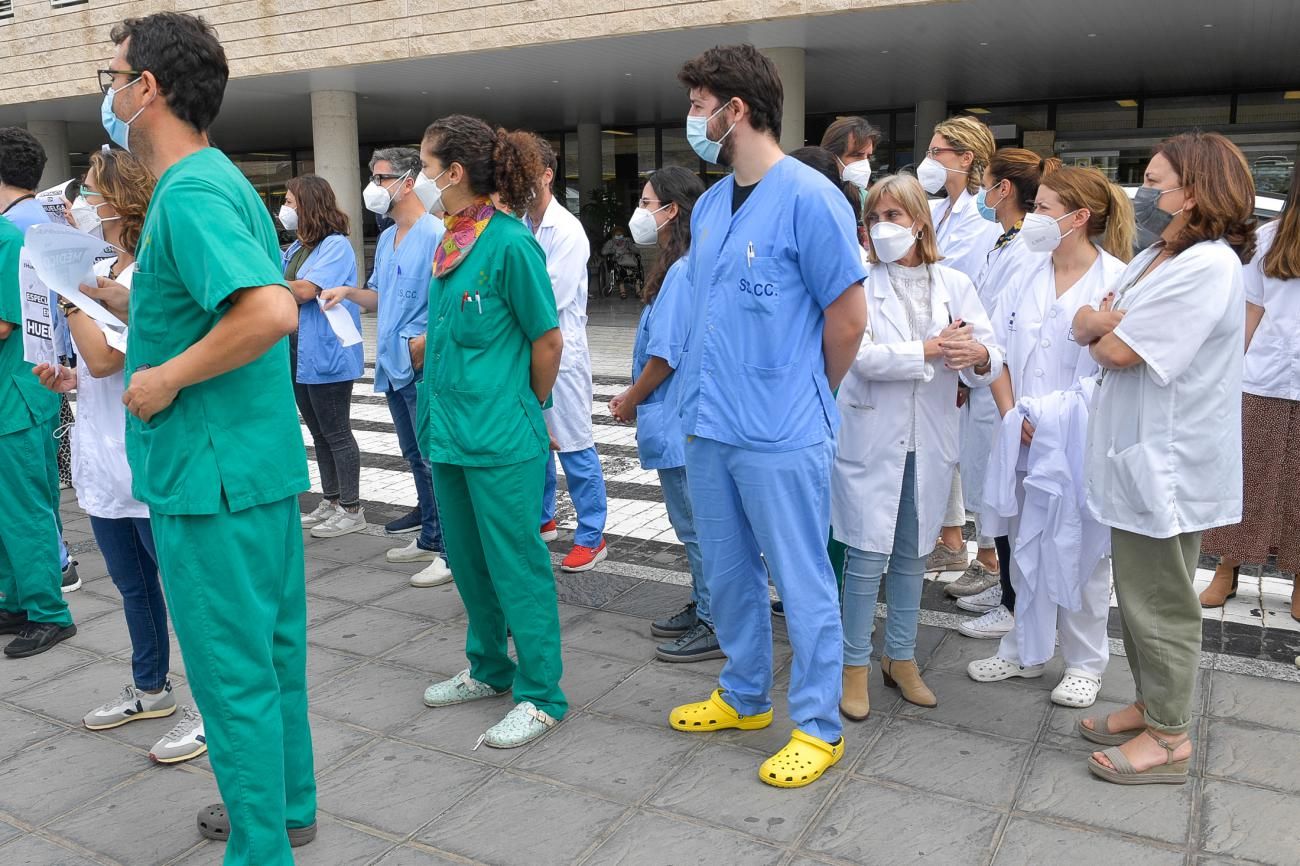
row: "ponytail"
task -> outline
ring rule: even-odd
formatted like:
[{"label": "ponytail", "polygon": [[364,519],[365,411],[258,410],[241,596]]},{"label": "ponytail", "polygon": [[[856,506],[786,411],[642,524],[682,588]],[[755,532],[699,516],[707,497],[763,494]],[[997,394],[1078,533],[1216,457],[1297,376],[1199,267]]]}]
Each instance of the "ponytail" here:
[{"label": "ponytail", "polygon": [[1056,193],[1068,212],[1086,208],[1091,215],[1086,229],[1089,239],[1098,244],[1108,253],[1125,262],[1132,258],[1135,232],[1133,207],[1125,191],[1110,181],[1099,170],[1089,167],[1061,167],[1058,160],[1049,160],[1057,164],[1055,168],[1049,168],[1041,184]]},{"label": "ponytail", "polygon": [[502,205],[513,211],[523,210],[531,201],[547,167],[531,133],[493,128],[480,119],[464,115],[453,115],[438,119],[427,128],[424,137],[425,145],[445,167],[459,162],[465,170],[470,191],[477,195],[485,196],[497,193]]},{"label": "ponytail", "polygon": [[492,153],[495,189],[502,204],[510,210],[517,212],[524,210],[533,199],[546,167],[535,136],[531,133],[522,131],[508,131],[503,128],[497,128]]},{"label": "ponytail", "polygon": [[1112,182],[1108,182],[1109,206],[1104,229],[1101,236],[1101,246],[1106,252],[1126,263],[1133,258],[1136,235],[1134,210],[1132,204],[1123,188]]}]

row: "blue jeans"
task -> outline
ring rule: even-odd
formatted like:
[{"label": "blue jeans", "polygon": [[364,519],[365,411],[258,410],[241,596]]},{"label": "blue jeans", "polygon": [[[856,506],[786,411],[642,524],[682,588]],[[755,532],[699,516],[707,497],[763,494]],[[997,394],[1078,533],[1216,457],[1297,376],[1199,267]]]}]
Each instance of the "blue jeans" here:
[{"label": "blue jeans", "polygon": [[143,691],[157,691],[165,686],[169,670],[169,648],[167,610],[159,577],[153,537],[148,518],[127,518],[113,519],[90,516],[92,531],[104,558],[110,577],[123,598],[123,608],[132,644],[132,668],[135,687]]},{"label": "blue jeans", "polygon": [[915,452],[906,457],[892,553],[888,554],[848,548],[843,591],[844,665],[870,666],[875,611],[882,577],[887,567],[886,589],[887,609],[884,654],[893,660],[912,660],[914,655],[924,576],[924,563],[930,549],[918,550],[917,539]]},{"label": "blue jeans", "polygon": [[702,621],[712,626],[708,586],[705,581],[703,567],[688,486],[685,466],[657,470],[661,486],[661,490],[669,520],[679,540],[685,547],[692,577],[692,599],[696,605],[696,616]]},{"label": "blue jeans", "polygon": [[433,489],[430,463],[421,456],[416,430],[417,407],[419,379],[399,389],[386,391],[385,395],[393,420],[403,458],[409,462],[414,479],[422,525],[417,544],[422,549],[442,552],[443,548],[443,538]]},{"label": "blue jeans", "polygon": [[557,474],[554,455],[558,454],[559,460],[565,471],[568,490],[576,512],[578,524],[575,534],[575,544],[591,548],[600,547],[607,516],[606,488],[596,447],[570,452],[552,452],[547,461],[542,506],[541,525],[554,519],[556,504]]}]

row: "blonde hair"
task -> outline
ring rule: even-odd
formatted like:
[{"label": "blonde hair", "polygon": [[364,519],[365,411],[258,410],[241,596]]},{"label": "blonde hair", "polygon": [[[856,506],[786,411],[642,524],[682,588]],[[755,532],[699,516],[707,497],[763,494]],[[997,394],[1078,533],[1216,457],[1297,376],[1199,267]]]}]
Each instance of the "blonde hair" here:
[{"label": "blonde hair", "polygon": [[987,125],[970,116],[956,116],[940,122],[934,128],[933,133],[942,136],[956,151],[963,153],[968,152],[974,156],[967,179],[967,191],[973,194],[980,188],[984,171],[996,150],[996,141]]},{"label": "blonde hair", "polygon": [[155,178],[141,160],[128,151],[115,149],[91,153],[88,173],[93,173],[95,178],[95,191],[116,210],[120,218],[120,238],[122,247],[134,255],[142,230],[146,212],[155,186]]},{"label": "blonde hair", "polygon": [[[918,180],[910,174],[895,174],[884,177],[871,186],[863,210],[865,218],[886,193],[897,201],[913,220],[913,233],[919,225],[922,229],[922,233],[916,244],[922,263],[929,265],[942,260],[937,244],[927,197]],[[868,231],[868,246],[869,260],[874,264],[881,262],[874,251],[874,243]]]},{"label": "blonde hair", "polygon": [[1132,258],[1135,233],[1134,216],[1132,205],[1123,189],[1108,180],[1099,170],[1089,167],[1059,167],[1042,178],[1041,185],[1056,192],[1069,212],[1083,208],[1091,213],[1086,229],[1089,238],[1099,239],[1100,246],[1108,253],[1126,262]]}]

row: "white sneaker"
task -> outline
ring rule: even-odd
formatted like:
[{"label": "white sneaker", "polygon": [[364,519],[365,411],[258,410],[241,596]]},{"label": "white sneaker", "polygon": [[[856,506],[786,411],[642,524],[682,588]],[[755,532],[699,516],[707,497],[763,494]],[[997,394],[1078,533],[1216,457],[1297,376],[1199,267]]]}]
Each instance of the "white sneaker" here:
[{"label": "white sneaker", "polygon": [[439,555],[437,551],[427,550],[418,546],[418,539],[414,539],[404,547],[387,550],[386,558],[388,562],[397,563],[436,561]]},{"label": "white sneaker", "polygon": [[311,536],[315,538],[332,538],[365,530],[366,522],[363,508],[354,513],[341,509],[325,521],[313,527],[310,532]]},{"label": "white sneaker", "polygon": [[83,719],[83,724],[87,729],[97,731],[115,728],[133,721],[169,716],[175,712],[177,706],[173,695],[171,683],[167,682],[162,690],[155,694],[140,691],[132,685],[125,686],[117,698],[102,705],[86,714]]},{"label": "white sneaker", "polygon": [[316,508],[311,512],[307,514],[301,515],[301,526],[304,528],[309,528],[325,522],[341,510],[336,504],[326,499],[322,499]]},{"label": "white sneaker", "polygon": [[999,605],[977,618],[968,619],[958,624],[957,629],[963,635],[974,638],[983,639],[999,639],[1008,633],[1014,625],[1014,616],[1004,607]]},{"label": "white sneaker", "polygon": [[410,585],[414,587],[434,587],[448,583],[454,579],[451,571],[443,558],[438,555],[429,566],[411,576]]},{"label": "white sneaker", "polygon": [[1001,585],[995,584],[977,594],[960,598],[956,602],[956,606],[960,609],[975,613],[984,613],[997,607],[1001,604]]},{"label": "white sneaker", "polygon": [[182,719],[163,737],[154,745],[150,752],[150,757],[154,762],[167,764],[179,763],[199,756],[208,751],[202,718],[194,708],[185,705],[182,709]]}]

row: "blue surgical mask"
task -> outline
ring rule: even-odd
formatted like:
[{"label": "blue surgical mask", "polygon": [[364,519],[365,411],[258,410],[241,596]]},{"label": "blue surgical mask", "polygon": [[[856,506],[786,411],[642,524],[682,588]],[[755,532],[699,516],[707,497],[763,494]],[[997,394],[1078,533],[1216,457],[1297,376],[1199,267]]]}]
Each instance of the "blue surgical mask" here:
[{"label": "blue surgical mask", "polygon": [[146,106],[142,106],[130,119],[124,121],[117,116],[113,107],[116,94],[132,86],[143,79],[137,78],[120,88],[110,89],[105,93],[101,106],[101,118],[103,125],[111,140],[125,150],[129,150],[128,142],[130,124],[135,121]]},{"label": "blue surgical mask", "polygon": [[731,134],[735,127],[734,123],[720,139],[716,141],[709,139],[707,129],[708,123],[727,106],[725,104],[708,117],[688,116],[686,120],[686,135],[688,142],[700,158],[711,164],[719,164],[719,157],[723,141]]},{"label": "blue surgical mask", "polygon": [[992,222],[998,222],[996,210],[996,206],[1006,199],[1004,194],[994,205],[990,206],[987,202],[987,196],[989,191],[981,188],[977,194],[975,201],[979,214],[985,219]]}]

